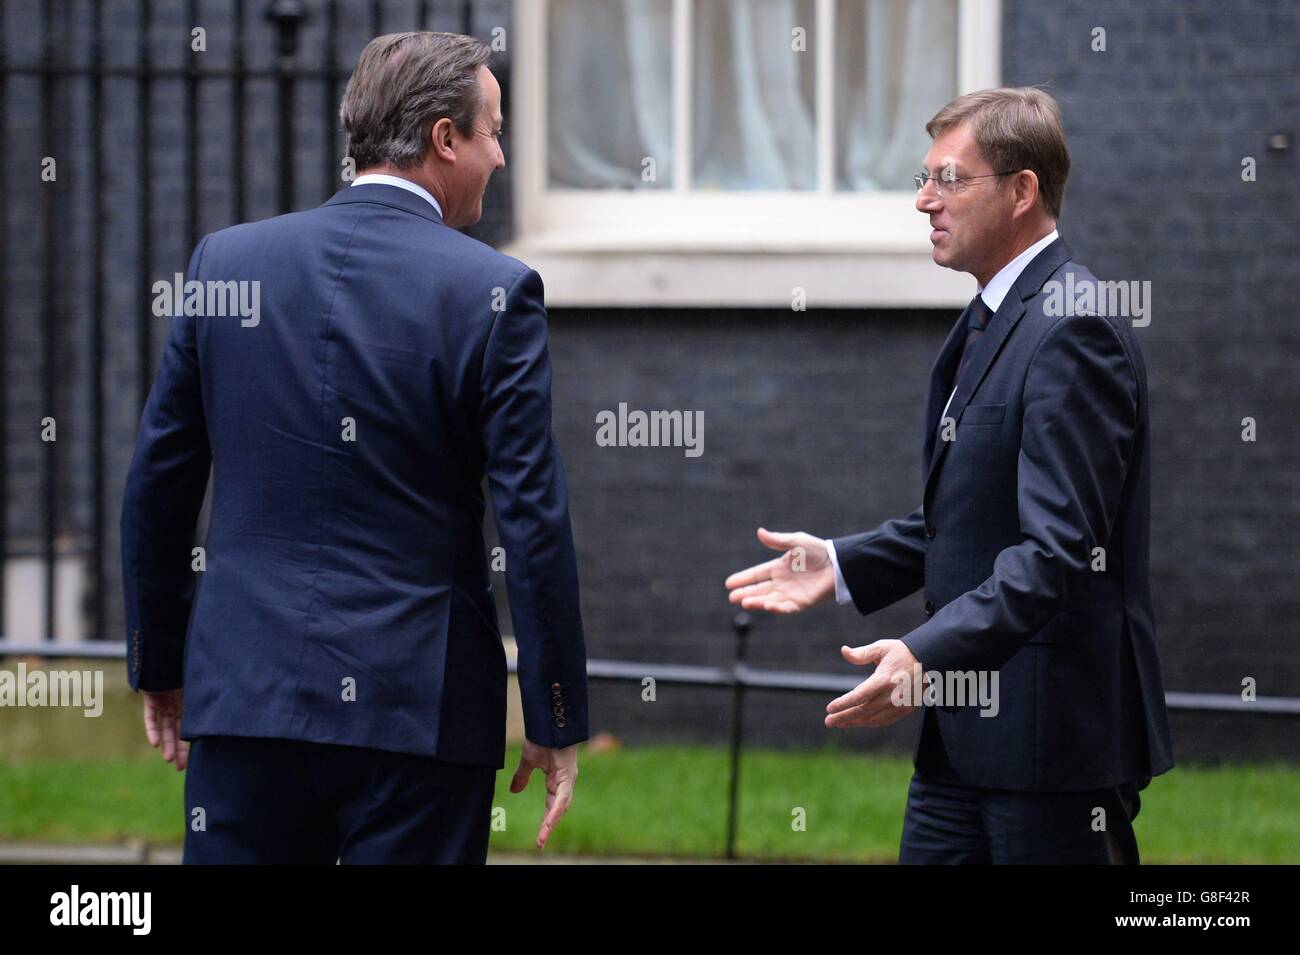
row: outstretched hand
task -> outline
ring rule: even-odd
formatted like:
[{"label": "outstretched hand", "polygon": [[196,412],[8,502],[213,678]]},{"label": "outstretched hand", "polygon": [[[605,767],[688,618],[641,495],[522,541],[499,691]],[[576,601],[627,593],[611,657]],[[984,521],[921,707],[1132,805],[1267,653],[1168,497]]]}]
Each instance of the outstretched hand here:
[{"label": "outstretched hand", "polygon": [[799,612],[826,600],[835,592],[835,576],[824,540],[802,532],[785,533],[769,531],[760,527],[757,531],[758,538],[766,547],[783,552],[782,556],[734,573],[725,580],[731,603],[741,605],[744,609],[786,614]]},{"label": "outstretched hand", "polygon": [[844,659],[857,665],[877,664],[876,669],[870,677],[852,690],[828,704],[825,725],[832,728],[843,728],[860,726],[883,727],[893,724],[916,710],[923,700],[921,692],[921,665],[904,642],[896,639],[886,639],[855,648],[841,647]]}]

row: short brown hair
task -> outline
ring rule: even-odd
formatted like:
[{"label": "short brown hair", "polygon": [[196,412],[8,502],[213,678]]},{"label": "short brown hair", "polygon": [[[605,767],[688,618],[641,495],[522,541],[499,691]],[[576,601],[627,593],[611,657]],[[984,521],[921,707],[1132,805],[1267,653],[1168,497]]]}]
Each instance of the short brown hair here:
[{"label": "short brown hair", "polygon": [[1071,161],[1062,127],[1060,106],[1052,95],[1036,87],[986,89],[963,95],[949,102],[927,123],[926,131],[933,138],[956,125],[967,124],[981,154],[996,172],[1031,170],[1037,175],[1040,193],[1047,209],[1054,219],[1059,217]]},{"label": "short brown hair", "polygon": [[421,164],[427,151],[429,129],[439,118],[449,118],[460,133],[469,136],[483,104],[477,71],[490,60],[490,49],[477,39],[459,34],[415,31],[377,36],[363,50],[342,99],[340,115],[347,138],[347,152],[360,170],[386,162],[401,170]]}]

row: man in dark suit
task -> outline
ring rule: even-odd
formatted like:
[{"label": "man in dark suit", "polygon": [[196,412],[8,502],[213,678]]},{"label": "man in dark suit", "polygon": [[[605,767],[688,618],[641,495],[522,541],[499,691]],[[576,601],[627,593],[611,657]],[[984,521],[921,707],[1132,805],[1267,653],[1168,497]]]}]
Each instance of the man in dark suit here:
[{"label": "man in dark suit", "polygon": [[[990,89],[960,97],[941,110],[926,127],[934,140],[918,182],[917,208],[930,218],[934,262],[975,275],[980,289],[945,341],[932,370],[925,420],[922,503],[913,513],[867,532],[830,540],[758,530],[760,540],[784,556],[728,577],[731,602],[773,612],[794,613],[834,596],[866,615],[922,589],[925,620],[904,637],[841,651],[851,663],[877,665],[870,679],[829,705],[826,726],[889,726],[923,704],[900,850],[900,862],[1139,862],[1132,824],[1139,807],[1138,791],[1173,764],[1148,577],[1150,468],[1147,375],[1129,319],[1086,304],[1077,294],[1099,286],[1055,231],[1070,162],[1057,103],[1040,89]],[[995,699],[955,700],[944,688],[992,688]]]},{"label": "man in dark suit", "polygon": [[[483,476],[489,479],[513,619],[526,742],[511,790],[522,791],[533,769],[543,769],[549,796],[536,844],[541,848],[570,803],[577,773],[576,746],[588,733],[585,647],[565,476],[551,426],[550,371],[542,281],[530,268],[455,230],[478,221],[489,175],[502,166],[500,93],[484,45],[469,37],[422,32],[378,36],[362,53],[340,109],[358,178],[319,208],[222,230],[203,238],[190,258],[187,287],[200,289],[197,305],[176,317],[142,420],[121,516],[130,684],[143,692],[149,741],[187,774],[185,862],[484,862],[496,775],[504,760],[507,672],[483,535]],[[212,314],[213,294],[247,288],[258,313],[244,318]],[[210,466],[213,472],[210,522],[204,552],[191,551]]]}]

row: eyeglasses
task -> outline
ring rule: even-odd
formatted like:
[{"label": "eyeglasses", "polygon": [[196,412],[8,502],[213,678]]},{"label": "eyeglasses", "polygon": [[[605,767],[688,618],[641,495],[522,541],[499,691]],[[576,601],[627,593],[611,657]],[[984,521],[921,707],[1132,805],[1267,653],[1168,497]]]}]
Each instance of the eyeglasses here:
[{"label": "eyeglasses", "polygon": [[918,173],[913,177],[918,193],[924,190],[926,182],[934,181],[936,185],[936,192],[940,196],[961,194],[967,188],[966,183],[972,180],[997,177],[1013,174],[1019,170],[975,176],[961,177],[945,177],[938,175],[929,176],[923,173]]}]

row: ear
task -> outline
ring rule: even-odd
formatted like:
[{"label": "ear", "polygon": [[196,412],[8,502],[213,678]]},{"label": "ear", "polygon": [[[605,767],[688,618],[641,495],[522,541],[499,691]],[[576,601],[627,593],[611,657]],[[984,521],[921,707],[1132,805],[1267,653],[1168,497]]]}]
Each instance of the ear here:
[{"label": "ear", "polygon": [[448,117],[441,117],[430,128],[430,143],[434,157],[453,164],[456,158],[453,146],[453,123]]},{"label": "ear", "polygon": [[1036,173],[1029,169],[1019,171],[1012,179],[1013,197],[1013,216],[1018,217],[1030,214],[1037,206],[1039,195],[1039,184]]}]

